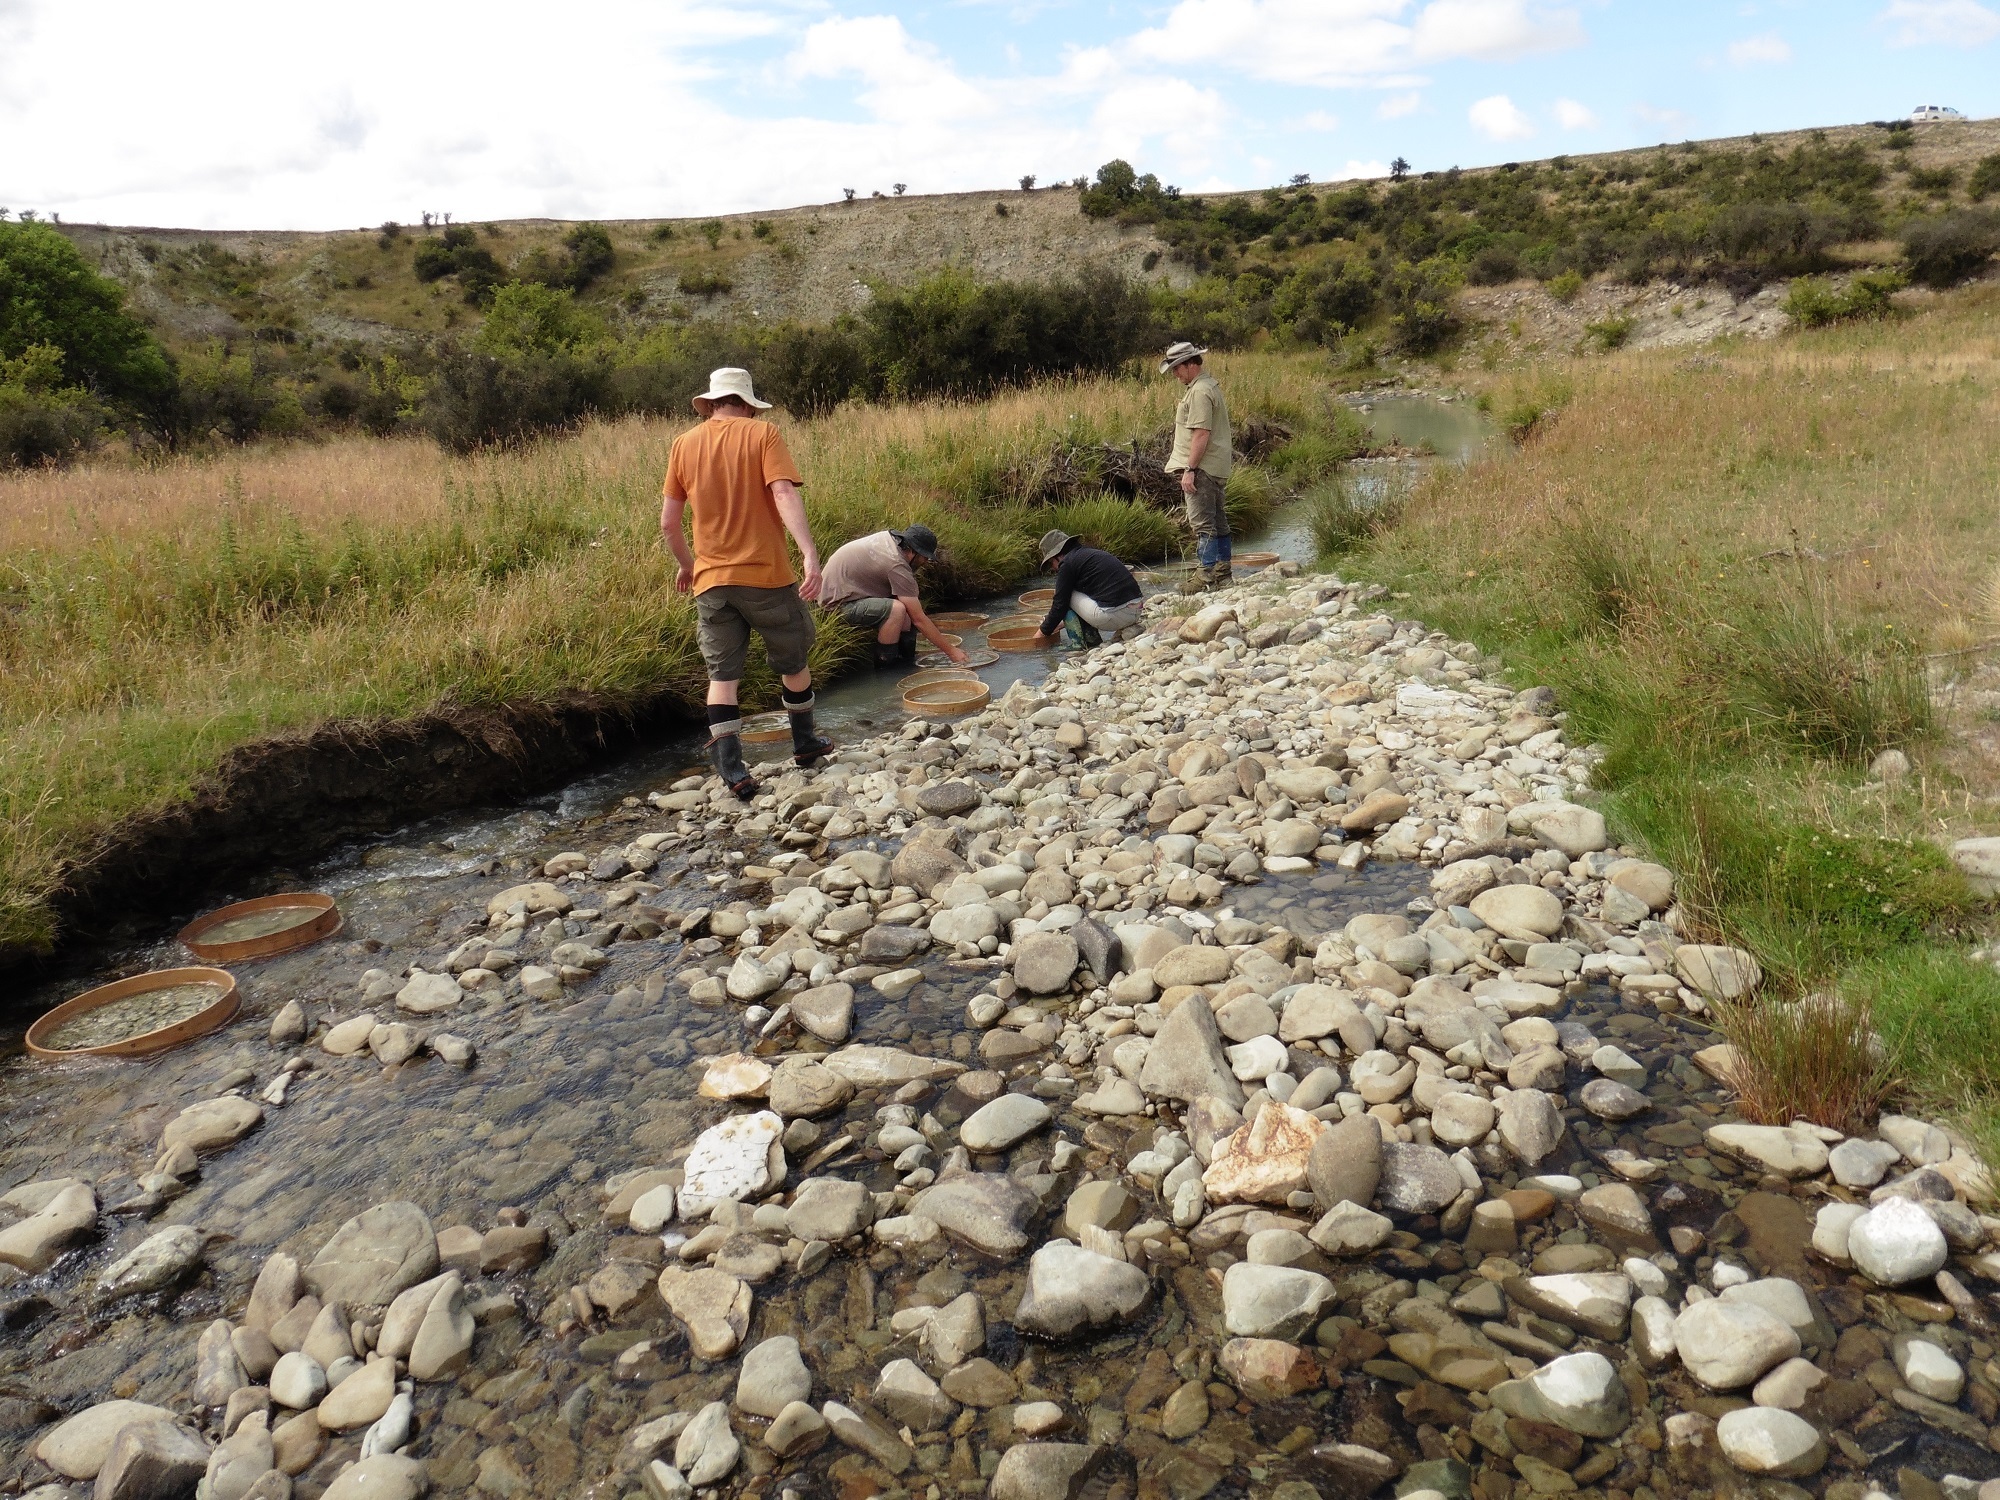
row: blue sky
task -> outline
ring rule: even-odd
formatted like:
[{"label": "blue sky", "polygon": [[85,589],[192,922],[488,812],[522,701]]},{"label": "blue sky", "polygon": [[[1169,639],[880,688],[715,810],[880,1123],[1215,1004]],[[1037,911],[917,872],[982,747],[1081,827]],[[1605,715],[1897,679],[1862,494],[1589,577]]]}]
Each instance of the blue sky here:
[{"label": "blue sky", "polygon": [[1975,117],[2000,114],[2000,0],[1635,4],[1606,0],[1183,0],[1089,5],[1078,0],[765,0],[576,0],[564,7],[494,0],[477,9],[422,0],[348,0],[337,9],[273,7],[266,1],[0,0],[0,204],[81,220],[207,227],[338,227],[451,210],[455,218],[683,215],[790,206],[906,183],[913,193],[981,189],[1087,173],[1114,155],[1190,190],[1263,186],[1303,171],[1318,179],[1378,173],[1399,153],[1421,169],[1899,116],[1921,102],[1952,105]]}]

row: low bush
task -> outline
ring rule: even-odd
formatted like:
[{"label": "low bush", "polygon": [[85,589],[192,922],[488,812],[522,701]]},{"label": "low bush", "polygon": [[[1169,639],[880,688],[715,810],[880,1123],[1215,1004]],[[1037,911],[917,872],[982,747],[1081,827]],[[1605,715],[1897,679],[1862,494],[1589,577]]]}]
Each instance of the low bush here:
[{"label": "low bush", "polygon": [[1500,430],[1517,444],[1525,443],[1573,398],[1574,386],[1568,378],[1558,375],[1542,375],[1508,391],[1497,401],[1482,399],[1483,406],[1491,412]]},{"label": "low bush", "polygon": [[452,349],[440,357],[423,405],[423,424],[443,446],[460,453],[570,428],[605,403],[608,370],[600,360],[568,353],[547,353],[512,359],[473,350]]},{"label": "low bush", "polygon": [[706,297],[727,294],[733,291],[733,281],[714,270],[703,268],[695,268],[679,272],[676,285],[683,295]]},{"label": "low bush", "polygon": [[1801,277],[1792,282],[1783,310],[1802,327],[1819,327],[1839,322],[1887,317],[1893,309],[1891,297],[1907,283],[1899,270],[1889,270],[1857,274],[1845,288],[1837,290],[1820,277]]},{"label": "low bush", "polygon": [[1924,285],[1940,289],[1954,285],[1979,272],[2000,248],[2000,217],[1988,211],[1960,211],[1913,220],[1902,233],[1910,278]]},{"label": "low bush", "polygon": [[1981,202],[1987,197],[2000,191],[2000,152],[1995,152],[1981,159],[1975,166],[1968,179],[1967,186],[1968,197],[1974,202]]},{"label": "low bush", "polygon": [[882,388],[890,395],[974,397],[1046,377],[1109,373],[1158,339],[1146,293],[1117,273],[1092,270],[1075,279],[1044,284],[978,283],[964,272],[951,269],[907,289],[881,288],[861,317],[867,353]]},{"label": "low bush", "polygon": [[1635,325],[1635,320],[1628,316],[1618,316],[1586,324],[1585,335],[1601,352],[1609,352],[1623,346],[1628,340]]},{"label": "low bush", "polygon": [[51,344],[32,345],[15,359],[0,359],[0,468],[64,463],[96,446],[105,428],[105,413],[97,401],[83,388],[62,384],[62,351]]},{"label": "low bush", "polygon": [[1572,267],[1563,271],[1546,282],[1546,290],[1557,302],[1566,304],[1573,300],[1581,291],[1584,285],[1584,277]]}]

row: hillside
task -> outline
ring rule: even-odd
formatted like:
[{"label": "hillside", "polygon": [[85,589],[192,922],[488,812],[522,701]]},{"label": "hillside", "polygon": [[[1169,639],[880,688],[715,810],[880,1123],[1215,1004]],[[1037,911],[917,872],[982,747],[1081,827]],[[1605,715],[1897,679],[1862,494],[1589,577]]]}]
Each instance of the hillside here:
[{"label": "hillside", "polygon": [[[1163,226],[1124,212],[1104,219],[1085,216],[1074,186],[858,200],[715,218],[607,221],[614,262],[582,295],[621,332],[704,319],[825,321],[867,305],[870,281],[904,286],[946,267],[963,267],[978,279],[1042,281],[1088,266],[1108,266],[1160,286],[1186,290],[1203,270],[1282,274],[1326,255],[1327,240],[1259,229],[1254,218],[1278,197],[1286,221],[1302,199],[1324,203],[1358,187],[1379,201],[1390,184],[1331,183],[1206,197],[1217,216],[1235,220],[1232,266],[1176,250]],[[412,247],[427,231],[409,226],[390,236],[375,228],[326,232],[216,231],[65,225],[64,230],[106,272],[121,280],[170,345],[251,339],[302,351],[329,345],[378,346],[408,336],[469,333],[482,317],[449,280],[418,281]],[[1662,161],[1684,165],[1693,156],[1749,159],[1854,150],[1882,171],[1878,197],[1891,216],[1965,204],[1977,164],[2000,150],[2000,120],[1925,123],[1892,132],[1870,124],[1788,132],[1419,175],[1413,181],[1489,184],[1498,179],[1529,179],[1548,210],[1597,222],[1674,212],[1687,192],[1659,181]],[[477,243],[512,273],[560,253],[568,224],[530,219],[476,224]],[[1894,246],[1845,247],[1849,260],[1894,257]],[[728,288],[693,294],[679,289],[684,281]]]}]

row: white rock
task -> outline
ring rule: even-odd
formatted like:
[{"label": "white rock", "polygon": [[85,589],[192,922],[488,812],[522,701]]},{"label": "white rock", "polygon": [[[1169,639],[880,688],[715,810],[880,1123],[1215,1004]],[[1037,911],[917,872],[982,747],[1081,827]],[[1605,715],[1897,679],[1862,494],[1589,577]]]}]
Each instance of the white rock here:
[{"label": "white rock", "polygon": [[769,1110],[752,1114],[731,1116],[699,1135],[685,1165],[685,1182],[678,1195],[678,1208],[683,1221],[701,1218],[721,1200],[739,1201],[763,1193],[773,1185],[773,1155],[782,1171],[783,1155],[779,1142],[784,1132],[783,1118]]},{"label": "white rock", "polygon": [[1716,1439],[1722,1451],[1731,1462],[1746,1472],[1777,1477],[1797,1477],[1815,1473],[1826,1463],[1827,1451],[1815,1427],[1790,1411],[1753,1406],[1725,1413],[1716,1424]]},{"label": "white rock", "polygon": [[1906,1384],[1918,1394],[1947,1404],[1956,1402],[1962,1392],[1965,1380],[1964,1370],[1954,1358],[1935,1343],[1915,1336],[1898,1339],[1895,1349],[1895,1364]]},{"label": "white rock", "polygon": [[1800,1353],[1799,1335],[1771,1313],[1754,1303],[1730,1302],[1710,1298],[1687,1307],[1676,1320],[1674,1334],[1676,1349],[1689,1373],[1713,1390],[1730,1391],[1747,1387],[1773,1366]]},{"label": "white rock", "polygon": [[1855,1267],[1872,1281],[1885,1286],[1897,1286],[1931,1276],[1944,1265],[1949,1253],[1948,1241],[1934,1219],[1920,1204],[1905,1198],[1888,1198],[1849,1225],[1847,1247]]}]

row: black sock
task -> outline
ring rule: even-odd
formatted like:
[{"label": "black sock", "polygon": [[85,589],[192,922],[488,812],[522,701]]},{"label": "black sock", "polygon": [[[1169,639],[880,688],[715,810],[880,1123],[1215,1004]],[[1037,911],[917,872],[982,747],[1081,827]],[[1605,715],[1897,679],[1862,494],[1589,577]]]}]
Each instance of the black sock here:
[{"label": "black sock", "polygon": [[712,737],[741,733],[741,708],[735,704],[707,704],[707,718]]},{"label": "black sock", "polygon": [[810,686],[796,693],[790,688],[783,688],[781,695],[784,708],[789,713],[801,713],[813,711],[816,701],[814,690]]}]

